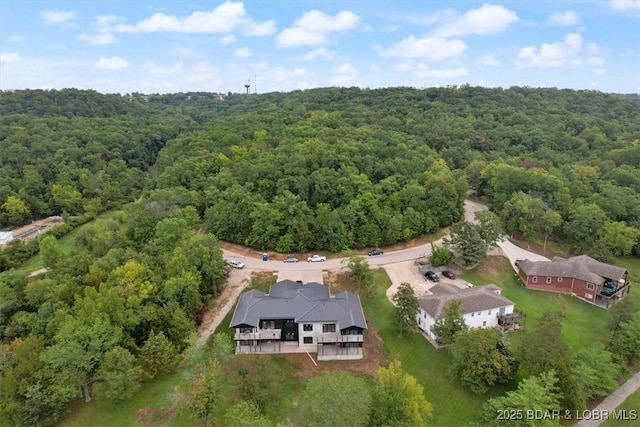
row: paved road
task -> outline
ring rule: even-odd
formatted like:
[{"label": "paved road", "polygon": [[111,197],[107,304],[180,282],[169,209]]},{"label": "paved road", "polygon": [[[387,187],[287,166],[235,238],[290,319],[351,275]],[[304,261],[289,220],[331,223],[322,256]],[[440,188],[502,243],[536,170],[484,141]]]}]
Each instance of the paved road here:
[{"label": "paved road", "polygon": [[[329,258],[324,262],[310,263],[303,259],[296,263],[285,263],[281,261],[267,261],[239,254],[229,250],[223,250],[225,258],[240,260],[245,264],[245,268],[260,271],[300,272],[304,272],[340,269],[344,265],[346,258]],[[379,256],[367,257],[370,266],[380,266],[419,259],[431,255],[431,244],[426,244],[411,248],[385,253]],[[506,239],[498,244],[505,256],[510,260],[513,266],[516,259],[549,260],[542,256],[528,251],[513,244]],[[465,219],[470,222],[475,222],[474,213],[479,210],[486,210],[488,206],[473,201],[465,200]],[[441,243],[440,239],[437,243]]]},{"label": "paved road", "polygon": [[[322,270],[336,270],[341,268],[346,258],[330,258],[325,262],[309,263],[304,259],[297,263],[284,263],[280,261],[266,261],[246,256],[227,250],[223,250],[226,259],[236,259],[242,261],[247,269],[259,271],[279,271],[279,277],[285,277],[297,275],[301,277],[318,277]],[[419,246],[391,252],[378,256],[368,257],[368,261],[371,266],[381,266],[396,264],[405,269],[413,267],[410,261],[430,255],[431,251],[431,244],[427,244]],[[606,410],[610,413],[622,403],[626,398],[640,387],[640,373],[637,373],[602,402],[595,410]],[[537,261],[548,261],[548,258],[519,247],[505,239],[497,244],[501,251],[510,261],[514,268],[516,259],[529,259]],[[470,222],[475,223],[474,213],[479,210],[486,210],[487,206],[473,201],[465,200],[465,219]],[[597,427],[602,421],[592,420],[583,420],[575,425],[581,427]]]}]

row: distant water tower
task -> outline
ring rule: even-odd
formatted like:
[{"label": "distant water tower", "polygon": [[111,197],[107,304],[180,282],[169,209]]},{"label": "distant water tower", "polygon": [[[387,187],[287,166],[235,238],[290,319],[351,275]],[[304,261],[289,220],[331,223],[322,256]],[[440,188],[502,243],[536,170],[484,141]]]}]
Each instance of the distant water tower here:
[{"label": "distant water tower", "polygon": [[246,92],[247,96],[249,94],[249,90],[251,86],[250,79],[244,86],[246,88]]}]

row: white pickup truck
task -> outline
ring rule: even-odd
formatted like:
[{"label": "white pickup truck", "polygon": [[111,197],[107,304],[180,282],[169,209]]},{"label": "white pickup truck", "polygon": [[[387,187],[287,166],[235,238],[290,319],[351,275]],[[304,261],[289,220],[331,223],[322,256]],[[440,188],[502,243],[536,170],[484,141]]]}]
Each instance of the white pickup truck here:
[{"label": "white pickup truck", "polygon": [[319,255],[315,254],[310,257],[307,258],[307,261],[310,262],[322,262],[326,261],[326,257],[324,256]]}]

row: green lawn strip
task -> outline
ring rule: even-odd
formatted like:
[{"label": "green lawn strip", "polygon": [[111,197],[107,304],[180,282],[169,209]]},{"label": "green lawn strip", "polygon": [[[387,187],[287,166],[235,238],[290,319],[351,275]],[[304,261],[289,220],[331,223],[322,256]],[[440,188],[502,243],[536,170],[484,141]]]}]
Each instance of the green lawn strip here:
[{"label": "green lawn strip", "polygon": [[428,425],[441,426],[466,425],[475,418],[482,405],[488,398],[502,394],[509,388],[505,386],[497,387],[483,395],[476,395],[460,384],[451,380],[448,375],[449,357],[446,349],[436,350],[420,333],[412,333],[399,338],[393,329],[391,321],[393,306],[386,296],[386,290],[391,284],[386,272],[382,269],[375,270],[376,290],[375,296],[371,298],[362,298],[370,321],[376,326],[384,342],[385,353],[390,357],[400,359],[405,370],[413,376],[424,388],[425,397],[431,402],[434,408],[433,416]]},{"label": "green lawn strip", "polygon": [[[82,229],[90,225],[94,225],[97,222],[111,217],[121,211],[110,211],[102,214],[94,220],[74,229],[62,237],[58,239],[58,244],[63,254],[66,254],[72,251],[75,247],[75,239]],[[44,261],[42,256],[39,252],[23,264],[18,270],[23,271],[28,273],[32,271],[44,268]]]},{"label": "green lawn strip", "polygon": [[[158,426],[173,425],[165,423],[166,419],[165,415],[172,405],[169,395],[180,381],[182,372],[174,372],[169,374],[165,374],[145,383],[135,395],[121,405],[116,406],[108,402],[97,399],[93,400],[89,403],[78,401],[71,407],[71,412],[60,420],[56,425],[60,427],[83,427],[97,425],[119,427],[137,427],[143,425],[136,422],[136,416],[138,412],[146,414],[145,420],[152,421],[151,425]],[[186,426],[191,424],[183,424]]]},{"label": "green lawn strip", "polygon": [[[605,421],[600,427],[640,427],[640,389],[627,398],[616,410],[616,414],[609,414],[610,418]],[[625,415],[627,419],[623,419]]]}]

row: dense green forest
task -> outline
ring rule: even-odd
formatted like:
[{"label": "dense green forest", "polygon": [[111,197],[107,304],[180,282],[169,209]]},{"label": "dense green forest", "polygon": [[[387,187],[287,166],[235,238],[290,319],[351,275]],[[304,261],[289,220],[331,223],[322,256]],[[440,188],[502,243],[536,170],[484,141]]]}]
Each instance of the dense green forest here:
[{"label": "dense green forest", "polygon": [[[358,248],[390,244],[429,233],[460,221],[468,191],[485,198],[508,231],[532,239],[564,239],[575,251],[603,259],[640,252],[640,98],[587,91],[524,88],[494,89],[465,86],[427,89],[395,88],[374,90],[332,88],[248,96],[234,94],[220,101],[205,93],[154,95],[107,95],[81,90],[2,92],[0,96],[0,226],[4,230],[49,215],[63,215],[67,225],[31,242],[12,241],[0,254],[0,312],[0,423],[10,419],[14,425],[49,425],[58,418],[76,396],[105,398],[136,389],[108,375],[113,366],[136,384],[159,373],[187,347],[206,302],[223,288],[227,271],[217,239],[280,252]],[[39,250],[50,272],[31,279],[13,269]],[[109,214],[85,226],[77,236],[73,252],[63,255],[55,237],[110,210]]]}]

